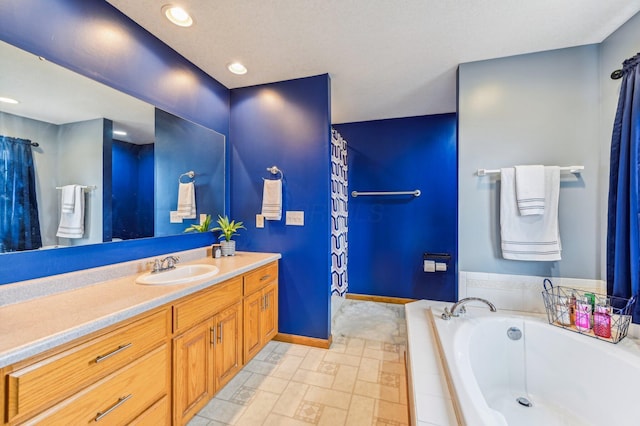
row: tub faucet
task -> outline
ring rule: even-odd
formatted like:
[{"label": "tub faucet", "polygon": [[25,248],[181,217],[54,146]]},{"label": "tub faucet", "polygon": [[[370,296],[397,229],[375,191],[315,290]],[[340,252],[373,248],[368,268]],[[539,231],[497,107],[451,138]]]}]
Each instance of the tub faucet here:
[{"label": "tub faucet", "polygon": [[496,312],[496,308],[494,304],[485,299],[474,297],[469,297],[461,300],[452,305],[450,311],[446,306],[442,315],[442,319],[448,320],[452,317],[457,317],[466,312],[465,304],[469,302],[476,301],[482,302],[486,304],[489,308],[491,312]]}]

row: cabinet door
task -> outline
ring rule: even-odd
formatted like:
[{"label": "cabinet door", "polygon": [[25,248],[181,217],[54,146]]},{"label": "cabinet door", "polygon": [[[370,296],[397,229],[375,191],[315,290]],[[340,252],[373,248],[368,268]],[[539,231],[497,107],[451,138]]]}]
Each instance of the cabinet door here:
[{"label": "cabinet door", "polygon": [[276,283],[271,283],[262,291],[264,303],[264,308],[261,317],[261,339],[262,343],[261,346],[263,346],[277,334],[278,330],[278,292]]},{"label": "cabinet door", "polygon": [[258,291],[245,298],[244,303],[244,362],[245,364],[259,352],[261,348],[261,337],[262,333],[261,326],[261,318],[264,302],[261,291]]},{"label": "cabinet door", "polygon": [[214,396],[213,378],[214,370],[212,345],[214,337],[214,325],[212,320],[208,320],[192,328],[174,339],[174,355],[173,359],[174,379],[174,424],[184,424],[204,406]]},{"label": "cabinet door", "polygon": [[242,368],[242,354],[241,350],[242,336],[242,303],[238,303],[216,315],[215,371],[215,389],[219,390]]}]

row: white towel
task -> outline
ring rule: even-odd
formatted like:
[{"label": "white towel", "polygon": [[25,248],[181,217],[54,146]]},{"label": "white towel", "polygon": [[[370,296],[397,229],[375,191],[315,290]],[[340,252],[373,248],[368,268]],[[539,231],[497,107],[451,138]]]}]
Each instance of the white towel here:
[{"label": "white towel", "polygon": [[195,219],[196,217],[195,185],[192,181],[187,183],[180,183],[178,192],[177,215],[184,219]]},{"label": "white towel", "polygon": [[74,211],[75,201],[75,185],[67,185],[62,187],[61,192],[61,213],[71,213]]},{"label": "white towel", "polygon": [[540,215],[544,214],[545,204],[545,167],[541,165],[529,165],[525,166],[515,166],[515,175],[516,195],[519,211],[521,216],[534,215]]},{"label": "white towel", "polygon": [[515,168],[501,168],[500,220],[501,230],[501,245],[504,258],[512,260],[541,261],[554,261],[561,260],[561,248],[558,218],[558,210],[560,179],[560,171],[558,166],[545,167],[545,211],[543,215],[521,216],[518,212],[518,208],[516,200],[515,179]]},{"label": "white towel", "polygon": [[282,179],[265,179],[263,189],[262,214],[266,220],[281,220],[282,216]]},{"label": "white towel", "polygon": [[84,233],[84,188],[79,185],[68,185],[73,187],[74,197],[74,203],[71,212],[65,212],[64,197],[61,206],[61,214],[59,226],[56,235],[57,237],[72,238],[82,238]]}]

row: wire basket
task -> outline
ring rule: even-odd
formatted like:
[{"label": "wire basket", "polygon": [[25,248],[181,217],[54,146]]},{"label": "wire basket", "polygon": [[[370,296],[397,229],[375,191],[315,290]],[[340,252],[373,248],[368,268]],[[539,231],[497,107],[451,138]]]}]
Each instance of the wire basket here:
[{"label": "wire basket", "polygon": [[[632,318],[633,308],[636,300],[635,296],[630,299],[591,292],[563,286],[553,286],[550,280],[544,279],[544,290],[542,294],[549,323],[553,325],[591,337],[616,344],[627,335]],[[600,304],[595,303],[600,300]]]}]

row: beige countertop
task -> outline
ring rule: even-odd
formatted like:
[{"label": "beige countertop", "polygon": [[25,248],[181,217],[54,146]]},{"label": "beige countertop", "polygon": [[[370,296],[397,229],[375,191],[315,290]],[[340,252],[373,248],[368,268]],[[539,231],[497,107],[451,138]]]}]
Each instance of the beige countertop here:
[{"label": "beige countertop", "polygon": [[214,277],[183,284],[153,286],[136,284],[134,279],[142,273],[100,282],[76,289],[0,307],[0,368],[24,359],[147,311],[166,304],[281,258],[281,254],[269,253],[237,252],[236,256],[214,259],[209,257],[191,261],[184,264],[209,264],[217,266],[220,271]]}]

